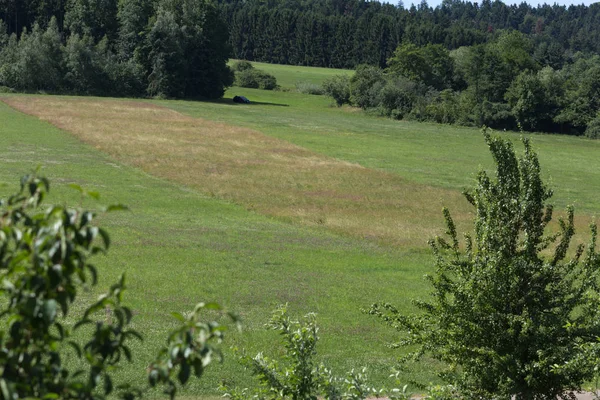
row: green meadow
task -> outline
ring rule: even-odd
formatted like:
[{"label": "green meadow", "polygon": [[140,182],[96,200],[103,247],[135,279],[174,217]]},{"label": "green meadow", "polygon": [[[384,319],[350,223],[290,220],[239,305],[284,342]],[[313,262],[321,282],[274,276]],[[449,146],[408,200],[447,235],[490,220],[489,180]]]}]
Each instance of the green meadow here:
[{"label": "green meadow", "polygon": [[[284,89],[295,89],[296,83],[310,83],[320,85],[327,79],[336,75],[346,75],[351,76],[354,71],[342,69],[316,67],[296,66],[263,63],[259,62],[252,62],[255,68],[262,70],[276,77],[278,85]],[[232,59],[228,64],[231,65],[237,61]]]},{"label": "green meadow", "polygon": [[[100,215],[98,222],[109,230],[114,244],[107,255],[95,259],[101,273],[101,283],[83,295],[83,302],[90,302],[123,272],[127,274],[128,292],[125,298],[136,312],[134,324],[146,340],[133,346],[137,359],[120,373],[123,380],[144,380],[145,368],[164,343],[167,331],[175,324],[170,312],[186,313],[199,301],[217,301],[242,317],[243,332],[230,331],[225,339],[225,363],[212,365],[206,376],[185,390],[184,395],[203,398],[218,395],[217,386],[221,380],[247,387],[252,382],[237,362],[229,347],[245,348],[251,354],[262,351],[275,356],[281,354],[277,334],[263,328],[276,305],[286,302],[294,316],[316,311],[320,328],[319,358],[340,374],[365,365],[376,385],[391,385],[387,377],[401,351],[388,348],[396,333],[360,311],[376,301],[389,301],[408,312],[413,310],[410,299],[427,297],[427,286],[421,277],[431,270],[432,260],[424,237],[398,246],[388,239],[330,225],[268,212],[272,199],[257,194],[251,201],[263,201],[266,207],[256,207],[237,190],[209,191],[192,176],[180,181],[177,175],[155,174],[147,161],[137,165],[124,149],[122,154],[101,151],[102,146],[86,144],[81,138],[30,115],[23,114],[0,102],[0,198],[16,191],[19,177],[40,165],[53,186],[48,201],[80,205],[81,198],[67,186],[71,183],[102,193],[101,201],[83,200],[83,206],[93,208],[112,203],[126,203],[132,211]],[[294,145],[328,161],[343,163],[372,172],[373,186],[394,181],[394,190],[425,188],[440,198],[423,197],[417,201],[440,210],[439,214],[406,213],[405,229],[422,225],[440,226],[434,233],[443,234],[441,207],[446,197],[467,221],[469,210],[457,200],[459,191],[472,186],[476,172],[493,164],[478,129],[390,120],[373,116],[352,108],[336,108],[328,98],[291,92],[271,92],[233,87],[220,101],[204,102],[146,100],[150,104],[165,107],[189,117],[250,129],[280,142]],[[560,208],[574,203],[583,228],[600,209],[597,193],[600,185],[599,142],[579,138],[543,134],[531,135],[545,175],[555,191],[554,203]],[[318,82],[339,71],[255,64],[276,76],[283,87],[293,87],[296,81]],[[434,367],[426,361],[403,374],[405,380],[435,381]],[[371,197],[367,203],[374,215],[381,219],[390,205]],[[358,211],[332,201],[331,209],[341,220]],[[247,106],[231,102],[233,95],[245,95],[253,102]],[[339,185],[339,190],[353,191],[352,178]],[[32,101],[31,96],[9,95],[8,100]],[[513,139],[517,148],[520,134],[497,132]],[[330,178],[311,171],[315,180],[327,183]],[[298,200],[299,192],[289,192],[290,203]],[[53,101],[73,102],[73,98],[53,97]],[[329,204],[319,204],[326,218]],[[235,185],[234,178],[219,185]],[[236,150],[232,147],[220,149],[225,153]]]}]

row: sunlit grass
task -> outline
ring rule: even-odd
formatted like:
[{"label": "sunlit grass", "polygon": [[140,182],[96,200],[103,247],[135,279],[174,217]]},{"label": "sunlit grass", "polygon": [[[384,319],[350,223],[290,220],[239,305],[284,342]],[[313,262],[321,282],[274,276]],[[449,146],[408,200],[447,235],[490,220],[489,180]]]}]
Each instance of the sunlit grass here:
[{"label": "sunlit grass", "polygon": [[[68,188],[68,183],[76,183],[88,189],[101,192],[103,204],[126,203],[133,211],[102,216],[98,220],[112,235],[113,245],[108,255],[95,260],[102,278],[98,289],[84,295],[83,300],[89,301],[116,279],[122,271],[127,273],[129,290],[125,298],[135,311],[134,325],[147,339],[132,345],[137,361],[120,372],[121,378],[133,382],[143,382],[146,367],[156,352],[164,343],[166,333],[173,324],[170,311],[187,312],[198,301],[216,301],[239,313],[243,321],[244,330],[241,334],[229,333],[225,344],[248,348],[250,353],[261,351],[279,352],[277,333],[264,330],[264,325],[277,304],[288,302],[293,315],[317,311],[322,338],[319,354],[338,374],[366,364],[376,384],[386,383],[390,368],[399,354],[385,345],[394,339],[394,333],[359,310],[380,299],[397,302],[405,309],[410,309],[409,297],[424,297],[427,291],[421,276],[430,268],[431,258],[427,250],[397,249],[332,233],[320,226],[306,227],[274,220],[225,201],[207,196],[187,186],[161,179],[121,163],[51,125],[20,113],[0,103],[0,130],[3,144],[0,149],[0,198],[17,190],[19,177],[39,165],[52,182],[50,201],[78,205],[79,195]],[[213,365],[205,378],[185,391],[188,396],[215,394],[219,381],[223,379],[243,385],[249,385],[249,377],[226,350],[226,363]],[[421,370],[411,371],[411,375],[434,379],[425,364]],[[87,200],[84,206],[98,208],[97,203]]]},{"label": "sunlit grass", "polygon": [[[351,76],[354,71],[350,70],[329,68],[313,67],[272,64],[256,62],[252,62],[253,66],[275,76],[276,76],[278,85],[286,89],[294,89],[296,84],[302,82],[310,83],[318,85],[322,84],[324,80],[336,75],[346,75]],[[230,60],[230,66],[238,60]]]},{"label": "sunlit grass", "polygon": [[[127,297],[137,311],[136,325],[149,339],[134,348],[140,352],[139,361],[121,373],[128,380],[143,379],[145,367],[171,324],[170,311],[188,311],[198,300],[215,300],[242,314],[246,332],[229,336],[227,343],[277,353],[277,335],[262,328],[276,304],[289,301],[292,313],[318,312],[322,338],[320,353],[338,373],[366,364],[376,383],[384,383],[397,352],[385,347],[395,334],[358,310],[380,299],[392,301],[403,309],[411,309],[409,299],[426,296],[427,288],[421,277],[432,268],[431,257],[425,243],[432,235],[444,233],[441,206],[448,205],[463,227],[472,214],[459,192],[473,185],[476,171],[493,165],[478,129],[390,120],[367,115],[353,108],[337,108],[324,96],[230,88],[223,100],[211,102],[165,101],[131,101],[54,97],[6,96],[10,103],[74,133],[70,134],[0,104],[0,195],[11,193],[19,177],[39,164],[54,183],[52,200],[76,204],[79,198],[65,188],[70,181],[103,193],[103,203],[118,202],[129,204],[133,212],[106,216],[100,220],[113,234],[114,246],[109,255],[99,260],[106,285],[122,271],[128,272],[130,291]],[[578,241],[586,241],[586,225],[600,208],[598,195],[600,183],[597,141],[556,135],[531,135],[545,176],[557,194],[552,200],[561,208],[570,203],[576,204]],[[227,363],[214,367],[203,382],[195,383],[185,394],[193,397],[213,394],[220,378],[248,384],[247,376],[227,352]],[[321,82],[329,71],[264,65],[290,88],[299,80]],[[408,374],[426,381],[433,379],[432,366],[426,363]],[[236,94],[249,96],[251,105],[237,105],[230,100]],[[496,132],[513,140],[520,153],[519,134]]]},{"label": "sunlit grass", "polygon": [[443,204],[452,207],[458,224],[468,219],[467,204],[460,193],[404,180],[396,175],[325,156],[252,130],[190,117],[151,104],[126,101],[13,97],[5,101],[15,108],[38,117],[72,133],[85,142],[128,164],[136,166],[153,175],[194,188],[208,195],[230,200],[251,210],[311,226],[321,225],[333,231],[410,248],[424,248],[427,239],[439,233],[439,217]]}]

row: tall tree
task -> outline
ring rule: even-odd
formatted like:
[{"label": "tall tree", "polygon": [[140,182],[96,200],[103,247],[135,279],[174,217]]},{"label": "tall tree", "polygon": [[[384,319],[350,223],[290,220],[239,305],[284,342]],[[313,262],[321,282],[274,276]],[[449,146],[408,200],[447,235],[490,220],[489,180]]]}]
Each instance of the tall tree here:
[{"label": "tall tree", "polygon": [[375,304],[370,311],[403,333],[400,343],[417,346],[413,356],[417,359],[427,354],[448,366],[441,376],[459,389],[462,398],[514,398],[518,400],[572,398],[570,391],[579,390],[583,384],[593,376],[596,359],[587,353],[589,346],[596,347],[600,330],[598,302],[600,298],[599,276],[600,256],[596,249],[596,228],[592,227],[591,239],[587,248],[580,244],[568,258],[570,244],[574,234],[574,214],[572,206],[568,208],[566,218],[560,220],[558,234],[547,234],[546,229],[552,218],[553,207],[547,203],[553,192],[542,182],[539,161],[528,140],[524,140],[525,154],[518,158],[510,142],[485,135],[486,140],[496,164],[496,177],[491,177],[484,171],[479,173],[476,187],[465,195],[475,209],[474,236],[466,235],[466,245],[460,246],[456,228],[448,210],[444,210],[448,236],[430,242],[436,258],[435,272],[427,278],[433,291],[426,301],[417,303],[423,314],[404,316],[393,305]]}]

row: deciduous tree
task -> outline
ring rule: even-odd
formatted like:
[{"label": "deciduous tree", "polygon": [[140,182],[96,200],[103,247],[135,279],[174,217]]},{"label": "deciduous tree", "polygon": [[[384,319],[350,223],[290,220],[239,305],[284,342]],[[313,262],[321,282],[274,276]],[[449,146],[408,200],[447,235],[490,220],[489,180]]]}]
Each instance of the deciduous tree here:
[{"label": "deciduous tree", "polygon": [[547,203],[552,193],[543,182],[537,157],[528,140],[524,138],[525,154],[518,158],[510,142],[486,133],[485,138],[496,164],[496,177],[490,177],[484,170],[479,173],[475,189],[466,193],[466,199],[475,207],[474,236],[466,235],[464,245],[459,244],[458,233],[449,211],[444,209],[448,237],[430,242],[436,259],[435,271],[427,277],[433,291],[427,300],[415,302],[423,313],[415,315],[403,315],[391,304],[374,304],[370,311],[401,332],[400,345],[417,345],[417,349],[411,356],[417,359],[426,354],[447,365],[441,377],[457,386],[465,398],[540,399],[571,398],[569,391],[576,390],[594,374],[595,358],[585,356],[586,345],[597,343],[600,332],[598,301],[600,296],[598,284],[600,260],[596,247],[596,227],[592,225],[589,245],[569,248],[575,230],[573,208],[568,208],[564,219],[560,217],[557,234],[549,233],[547,228],[552,219],[554,209]]}]

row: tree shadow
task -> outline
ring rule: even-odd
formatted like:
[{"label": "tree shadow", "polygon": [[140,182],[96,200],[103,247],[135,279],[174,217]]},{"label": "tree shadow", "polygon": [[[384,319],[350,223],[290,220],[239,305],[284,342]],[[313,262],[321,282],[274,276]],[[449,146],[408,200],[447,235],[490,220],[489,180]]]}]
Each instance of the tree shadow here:
[{"label": "tree shadow", "polygon": [[229,98],[223,98],[210,100],[209,102],[219,104],[234,106],[250,106],[259,105],[270,106],[285,107],[289,107],[289,105],[287,104],[276,103],[266,102],[252,101],[250,98],[250,103],[244,104],[246,103],[237,103],[233,102],[233,98],[231,97]]}]

